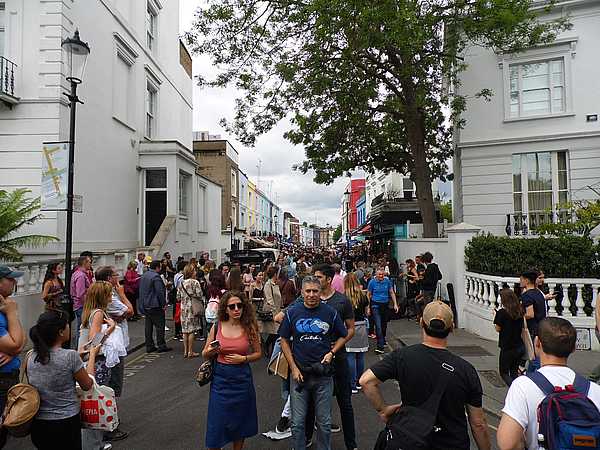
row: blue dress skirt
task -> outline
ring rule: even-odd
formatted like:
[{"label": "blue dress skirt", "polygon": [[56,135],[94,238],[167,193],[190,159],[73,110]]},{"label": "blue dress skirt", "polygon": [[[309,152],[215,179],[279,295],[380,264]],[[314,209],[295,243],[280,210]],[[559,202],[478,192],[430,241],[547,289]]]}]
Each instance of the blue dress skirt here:
[{"label": "blue dress skirt", "polygon": [[258,433],[258,424],[256,404],[256,397],[251,368],[248,364],[233,365],[216,362],[213,379],[210,389],[206,435],[205,444],[207,448],[221,448],[229,443],[254,436]]}]

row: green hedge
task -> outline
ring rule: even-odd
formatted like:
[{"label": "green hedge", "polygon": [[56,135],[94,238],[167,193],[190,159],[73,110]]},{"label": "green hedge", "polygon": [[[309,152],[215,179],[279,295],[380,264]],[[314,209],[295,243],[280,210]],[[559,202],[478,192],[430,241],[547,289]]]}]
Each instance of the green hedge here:
[{"label": "green hedge", "polygon": [[599,258],[600,246],[594,244],[591,239],[579,236],[567,236],[556,238],[539,237],[535,238],[518,238],[500,237],[489,234],[475,236],[468,244],[465,250],[465,260],[468,271],[480,273],[503,276],[516,276],[527,269],[535,267],[544,271],[546,277],[579,278],[600,278],[600,262]]}]

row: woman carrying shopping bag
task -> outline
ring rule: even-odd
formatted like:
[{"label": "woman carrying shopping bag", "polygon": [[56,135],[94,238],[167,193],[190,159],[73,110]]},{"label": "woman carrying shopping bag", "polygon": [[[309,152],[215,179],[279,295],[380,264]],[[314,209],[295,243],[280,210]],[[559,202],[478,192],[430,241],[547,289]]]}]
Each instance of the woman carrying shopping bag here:
[{"label": "woman carrying shopping bag", "polygon": [[82,439],[80,415],[80,403],[76,391],[76,381],[86,392],[92,388],[94,381],[89,375],[94,375],[96,358],[100,348],[99,345],[86,349],[89,358],[85,366],[76,350],[62,348],[63,343],[69,342],[70,332],[67,312],[58,309],[47,311],[41,315],[29,333],[33,346],[33,351],[27,361],[26,370],[29,384],[36,388],[40,396],[40,407],[31,429],[31,439],[35,448],[52,450],[58,447],[75,450],[82,449]]}]

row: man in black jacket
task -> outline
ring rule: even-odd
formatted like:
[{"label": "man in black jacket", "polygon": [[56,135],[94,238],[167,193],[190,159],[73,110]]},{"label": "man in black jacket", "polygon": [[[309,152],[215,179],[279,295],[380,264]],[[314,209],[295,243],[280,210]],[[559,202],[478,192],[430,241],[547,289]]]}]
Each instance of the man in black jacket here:
[{"label": "man in black jacket", "polygon": [[429,303],[434,300],[435,293],[438,282],[442,279],[442,275],[437,264],[432,262],[433,260],[433,255],[429,252],[425,252],[422,256],[422,260],[426,267],[423,277],[422,283],[423,295],[423,306],[425,306]]},{"label": "man in black jacket", "polygon": [[[149,270],[141,277],[139,290],[140,308],[141,312],[145,315],[145,341],[147,353],[155,352],[159,353],[171,351],[173,349],[166,346],[165,337],[165,322],[166,290],[165,285],[159,273],[161,269],[161,262],[158,260],[153,260],[150,264]],[[156,327],[156,336],[158,348],[154,345],[153,331]]]}]

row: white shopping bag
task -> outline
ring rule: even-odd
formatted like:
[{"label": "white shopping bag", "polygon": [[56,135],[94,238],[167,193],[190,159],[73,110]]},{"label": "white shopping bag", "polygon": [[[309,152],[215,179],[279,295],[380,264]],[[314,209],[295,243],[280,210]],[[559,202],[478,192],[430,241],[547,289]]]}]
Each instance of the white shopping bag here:
[{"label": "white shopping bag", "polygon": [[80,408],[81,428],[109,431],[115,430],[119,424],[115,394],[113,389],[107,386],[99,386],[94,379],[93,387],[88,391],[84,391],[77,383],[77,395],[80,401]]}]

